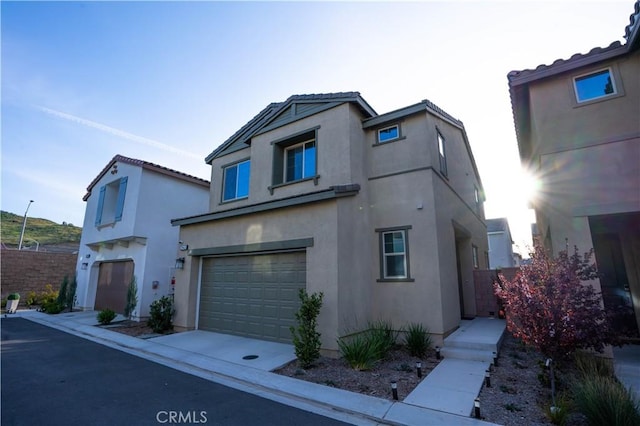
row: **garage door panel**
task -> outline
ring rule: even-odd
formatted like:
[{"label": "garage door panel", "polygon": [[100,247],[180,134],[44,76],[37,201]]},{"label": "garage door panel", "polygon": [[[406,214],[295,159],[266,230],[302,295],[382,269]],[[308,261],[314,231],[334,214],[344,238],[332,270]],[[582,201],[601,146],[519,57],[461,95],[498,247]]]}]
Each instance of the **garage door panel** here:
[{"label": "garage door panel", "polygon": [[295,312],[299,309],[298,290],[306,287],[306,254],[303,252],[203,259],[203,264],[200,294],[199,327],[201,329],[290,343],[291,339],[290,326],[295,326]]}]

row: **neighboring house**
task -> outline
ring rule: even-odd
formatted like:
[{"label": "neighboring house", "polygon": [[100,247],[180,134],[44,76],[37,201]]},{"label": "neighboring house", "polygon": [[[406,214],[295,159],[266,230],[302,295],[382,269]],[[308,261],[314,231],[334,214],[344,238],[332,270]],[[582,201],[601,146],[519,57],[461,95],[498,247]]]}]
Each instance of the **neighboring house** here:
[{"label": "neighboring house", "polygon": [[299,289],[325,294],[319,322],[323,349],[337,350],[336,338],[366,328],[367,322],[382,319],[390,321],[398,328],[412,321],[424,324],[438,341],[458,327],[461,317],[475,315],[473,268],[486,268],[483,255],[487,252],[486,228],[484,223],[483,190],[463,124],[427,100],[379,116],[357,92],[314,95],[295,95],[280,103],[271,103],[206,158],[212,169],[210,213],[173,220],[180,229],[180,237],[190,248],[183,271],[177,275],[175,325],[187,329],[196,328],[291,343],[290,326],[295,324]]},{"label": "neighboring house", "polygon": [[489,269],[495,269],[504,268],[517,266],[516,263],[512,246],[513,242],[507,218],[497,218],[495,219],[486,219],[489,250]]},{"label": "neighboring house", "polygon": [[77,263],[77,303],[79,308],[89,310],[111,309],[123,314],[128,286],[135,275],[138,289],[138,303],[134,317],[139,318],[148,316],[149,306],[153,301],[172,292],[171,284],[178,251],[179,231],[169,222],[173,217],[207,211],[209,198],[209,182],[205,180],[147,162],[116,155],[89,185],[83,200],[87,203]]},{"label": "neighboring house", "polygon": [[538,237],[545,247],[556,253],[567,248],[572,252],[575,245],[583,252],[593,248],[597,264],[602,277],[594,283],[598,291],[602,290],[605,307],[609,308],[620,303],[635,308],[628,325],[640,327],[640,38],[640,2],[636,1],[629,25],[625,29],[625,43],[616,42],[605,48],[595,48],[586,54],[577,54],[566,60],[556,60],[552,65],[541,65],[533,70],[513,71],[508,76],[520,154],[523,165],[536,174],[542,187],[533,204],[536,214]]}]

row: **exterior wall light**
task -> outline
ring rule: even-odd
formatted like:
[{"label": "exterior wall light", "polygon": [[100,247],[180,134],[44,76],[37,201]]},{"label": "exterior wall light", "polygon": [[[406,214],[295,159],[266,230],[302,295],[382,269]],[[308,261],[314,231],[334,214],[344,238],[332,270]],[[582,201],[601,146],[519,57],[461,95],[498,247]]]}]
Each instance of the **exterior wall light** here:
[{"label": "exterior wall light", "polygon": [[175,264],[175,269],[180,269],[180,270],[184,269],[185,258],[183,257],[179,257],[181,258],[177,258]]}]

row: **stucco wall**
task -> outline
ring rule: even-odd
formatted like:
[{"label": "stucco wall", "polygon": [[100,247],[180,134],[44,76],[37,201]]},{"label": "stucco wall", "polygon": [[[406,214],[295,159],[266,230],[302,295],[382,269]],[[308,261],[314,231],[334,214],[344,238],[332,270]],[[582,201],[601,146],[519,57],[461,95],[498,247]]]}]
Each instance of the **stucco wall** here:
[{"label": "stucco wall", "polygon": [[[97,288],[99,267],[102,262],[129,259],[134,261],[134,275],[137,279],[138,293],[138,304],[134,314],[135,318],[147,317],[149,313],[149,306],[154,300],[171,293],[171,282],[176,258],[185,255],[178,252],[179,230],[171,225],[171,219],[199,214],[206,212],[209,200],[209,188],[205,185],[192,183],[158,172],[118,161],[118,172],[115,176],[108,173],[97,183],[87,201],[83,231],[77,262],[78,286],[78,299],[80,307],[84,309],[93,309]],[[95,222],[100,187],[124,176],[128,177],[122,220],[112,224],[96,227]],[[158,281],[158,288],[153,288],[153,281]],[[120,239],[114,243],[108,242]]]},{"label": "stucco wall", "polygon": [[46,284],[51,284],[54,290],[58,290],[66,274],[71,279],[74,274],[76,258],[76,254],[10,250],[4,250],[0,251],[1,261],[1,299],[6,298],[8,294],[18,292],[21,296],[20,305],[24,306],[28,293],[32,291],[39,293],[45,290]]}]

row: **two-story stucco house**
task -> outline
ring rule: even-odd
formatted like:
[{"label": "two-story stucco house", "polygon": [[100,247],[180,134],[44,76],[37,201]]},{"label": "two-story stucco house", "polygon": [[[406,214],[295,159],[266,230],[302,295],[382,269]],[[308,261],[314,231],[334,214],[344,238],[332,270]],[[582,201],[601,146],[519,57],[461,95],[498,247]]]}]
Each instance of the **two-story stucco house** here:
[{"label": "two-story stucco house", "polygon": [[507,218],[486,219],[489,251],[489,269],[514,267],[517,266],[513,250],[513,242]]},{"label": "two-story stucco house", "polygon": [[628,322],[640,328],[640,45],[639,26],[640,2],[635,2],[635,10],[625,31],[625,43],[616,42],[605,48],[595,48],[586,54],[577,54],[566,60],[558,60],[550,65],[540,65],[536,69],[510,72],[508,76],[520,155],[523,165],[539,178],[541,189],[533,203],[540,241],[554,253],[577,245],[581,251],[595,250],[595,259],[602,276],[595,286],[602,290],[605,307],[621,304],[635,308],[635,317]]},{"label": "two-story stucco house", "polygon": [[138,290],[138,304],[134,314],[135,319],[148,316],[149,306],[153,301],[172,292],[171,282],[176,266],[176,255],[179,251],[179,232],[169,221],[176,216],[208,211],[210,182],[148,162],[117,155],[105,167],[90,184],[84,197],[86,208],[77,264],[77,307],[86,310],[111,309],[118,313],[124,313],[127,289],[132,277],[136,278]]},{"label": "two-story stucco house", "polygon": [[368,321],[389,320],[398,328],[412,321],[424,324],[439,342],[457,327],[462,317],[475,315],[473,267],[486,267],[487,239],[483,207],[483,189],[463,124],[427,100],[379,116],[357,92],[292,96],[284,102],[270,104],[206,158],[212,169],[210,213],[173,220],[180,229],[180,239],[190,246],[184,270],[177,273],[175,325],[284,342],[291,342],[290,324],[294,326],[300,288],[325,294],[319,321],[323,349],[337,350],[337,337],[365,329]]}]

